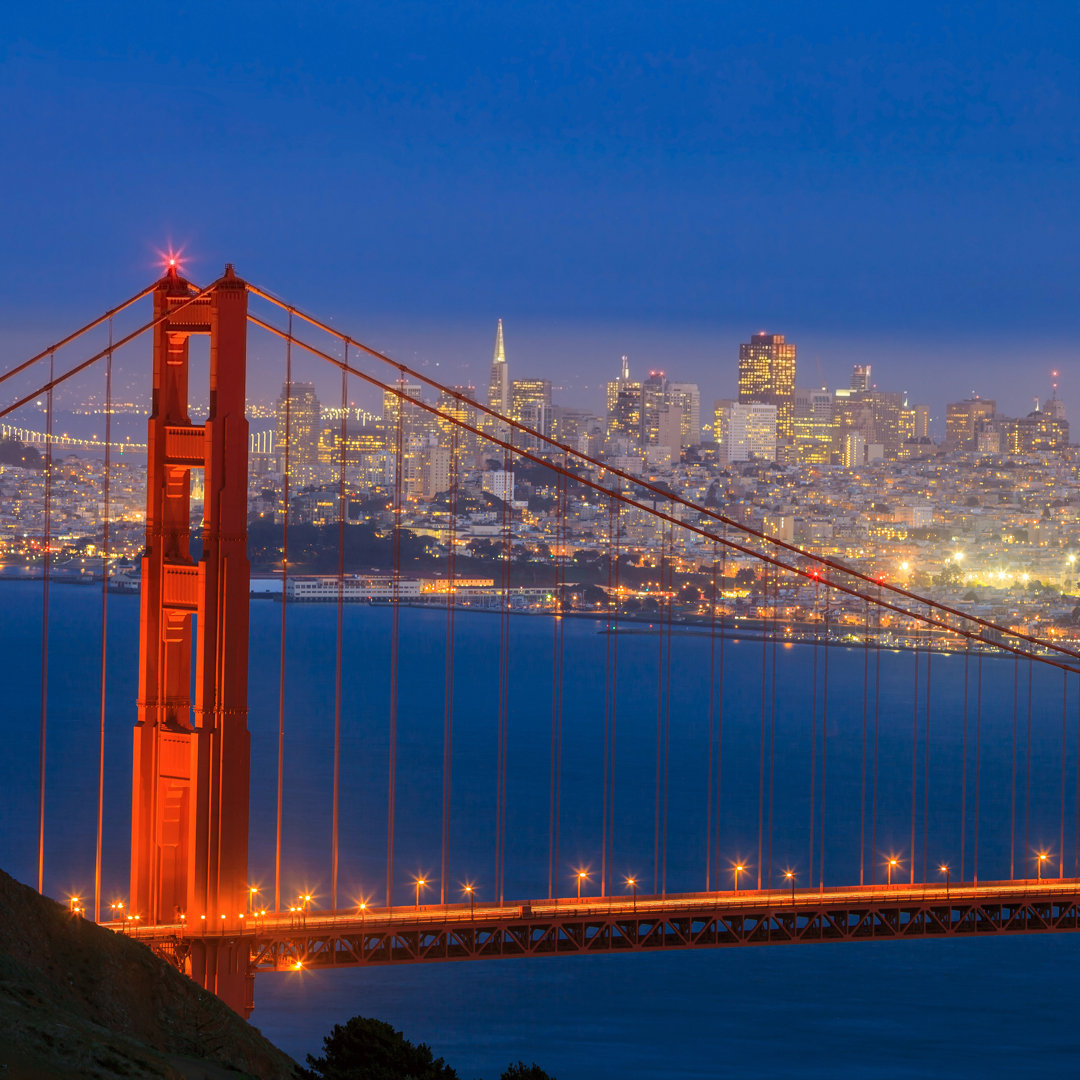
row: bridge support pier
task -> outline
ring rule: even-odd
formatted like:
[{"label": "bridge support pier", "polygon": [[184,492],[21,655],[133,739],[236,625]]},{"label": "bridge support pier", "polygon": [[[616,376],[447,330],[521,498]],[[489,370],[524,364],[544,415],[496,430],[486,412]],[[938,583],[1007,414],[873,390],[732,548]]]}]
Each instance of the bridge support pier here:
[{"label": "bridge support pier", "polygon": [[209,938],[193,941],[188,955],[189,974],[193,980],[221,998],[243,1017],[248,1018],[253,1008],[254,971],[250,963],[250,953],[247,943],[241,938],[226,938],[219,941]]},{"label": "bridge support pier", "polygon": [[[246,550],[248,425],[245,417],[247,310],[247,286],[227,267],[225,275],[198,298],[192,286],[171,269],[155,289],[153,403],[148,428],[146,543],[142,564],[138,718],[134,730],[130,911],[149,925],[177,922],[183,914],[189,926],[213,926],[247,911],[250,738],[247,728],[249,569]],[[239,943],[195,944],[191,960],[193,977],[243,1015],[250,1009],[247,957]],[[188,411],[188,340],[192,334],[210,337],[209,412],[205,425],[192,424]],[[202,470],[204,484],[202,554],[197,563],[190,554],[191,470]],[[195,694],[191,700],[192,662]]]}]

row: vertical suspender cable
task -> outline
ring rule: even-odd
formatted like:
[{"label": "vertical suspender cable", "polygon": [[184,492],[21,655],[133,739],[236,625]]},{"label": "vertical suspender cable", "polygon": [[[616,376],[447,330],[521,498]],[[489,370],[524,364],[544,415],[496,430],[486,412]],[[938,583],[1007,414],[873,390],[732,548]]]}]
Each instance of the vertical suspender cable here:
[{"label": "vertical suspender cable", "polygon": [[[873,760],[872,770],[872,813],[870,859],[870,885],[876,884],[876,872],[878,864],[876,841],[878,798],[879,729],[880,711],[881,659],[881,629],[882,611],[879,605],[876,609],[875,660],[874,722]],[[881,594],[880,583],[877,589],[877,600],[880,604]]]},{"label": "vertical suspender cable", "polygon": [[[719,681],[716,698],[716,730],[717,748],[715,768],[716,781],[715,794],[715,821],[716,843],[714,864],[717,890],[720,886],[720,861],[722,792],[723,742],[723,719],[725,675],[726,609],[721,605],[720,622]],[[723,583],[726,579],[727,546],[721,548],[721,564],[720,575],[721,587],[720,594],[721,604],[723,600]],[[723,536],[726,541],[726,523],[723,527]]]},{"label": "vertical suspender cable", "polygon": [[1010,855],[1010,867],[1009,876],[1010,880],[1015,880],[1016,814],[1017,756],[1018,732],[1019,655],[1014,657],[1013,688],[1013,721],[1012,744],[1012,765],[1010,789],[1010,831],[1009,835]]},{"label": "vertical suspender cable", "polygon": [[611,624],[611,616],[613,589],[613,550],[615,523],[614,500],[609,494],[607,502],[608,517],[607,540],[607,594],[606,607],[608,619],[605,647],[605,689],[602,800],[602,839],[600,888],[602,897],[607,895],[609,867],[609,839],[611,802],[610,797],[610,776],[613,764],[611,758],[612,702],[613,672],[613,648],[616,643],[616,637]]},{"label": "vertical suspender cable", "polygon": [[279,667],[279,696],[275,865],[275,910],[281,912],[281,876],[282,854],[284,741],[285,719],[286,644],[288,584],[288,543],[290,508],[289,479],[290,469],[292,370],[293,315],[290,310],[286,343],[285,417],[285,444],[283,452],[282,493],[283,520],[282,541],[282,578]]},{"label": "vertical suspender cable", "polygon": [[454,668],[456,592],[456,528],[458,493],[458,434],[456,425],[450,428],[450,467],[448,500],[446,630],[444,685],[444,741],[441,863],[440,886],[441,903],[447,903],[449,897],[450,831],[452,796],[452,753],[454,706]]},{"label": "vertical suspender cable", "polygon": [[[511,503],[514,495],[512,450],[506,449],[504,453],[504,473],[502,599],[500,623],[500,685],[497,760],[496,836],[496,887],[499,904],[503,904],[505,881],[507,744],[510,676],[510,640],[512,533]],[[513,440],[512,428],[508,439]],[[556,621],[562,620],[560,611]],[[561,606],[561,595],[556,601]]]},{"label": "vertical suspender cable", "polygon": [[404,419],[407,400],[405,374],[404,369],[399,369],[398,393],[395,423],[395,441],[392,552],[390,668],[389,681],[387,827],[386,907],[392,907],[394,879],[398,689],[400,614],[401,537],[405,459],[404,446]]},{"label": "vertical suspender cable", "polygon": [[779,570],[773,566],[772,630],[771,639],[771,674],[769,736],[768,819],[768,841],[766,862],[767,870],[767,884],[770,890],[772,886],[773,864],[772,852],[773,846],[774,771],[775,749],[777,654],[778,643],[779,597]]},{"label": "vertical suspender cable", "polygon": [[960,807],[960,881],[965,880],[964,875],[966,871],[966,832],[967,810],[967,757],[970,650],[970,638],[965,636],[964,676],[962,730],[961,794]]},{"label": "vertical suspender cable", "polygon": [[915,841],[917,785],[918,731],[920,657],[919,647],[921,638],[922,626],[917,624],[914,655],[913,700],[912,751],[911,772],[910,843],[909,849],[910,883],[915,884],[915,860],[916,856]]},{"label": "vertical suspender cable", "polygon": [[977,654],[976,665],[977,691],[976,696],[976,729],[974,770],[975,774],[975,806],[974,829],[973,858],[973,883],[978,885],[978,857],[980,822],[980,798],[981,764],[980,755],[981,745],[982,655],[981,651]]},{"label": "vertical suspender cable", "polygon": [[759,759],[758,782],[758,830],[757,869],[756,887],[760,890],[763,884],[765,775],[766,722],[768,671],[768,646],[767,623],[768,601],[768,562],[762,565],[762,582],[759,618],[762,645],[761,658],[761,678],[759,712]]},{"label": "vertical suspender cable", "polygon": [[1025,756],[1025,787],[1023,859],[1024,877],[1028,876],[1029,863],[1031,856],[1029,827],[1030,823],[1031,748],[1032,736],[1033,676],[1033,659],[1029,656],[1028,663],[1026,745]]},{"label": "vertical suspender cable", "polygon": [[1077,715],[1078,719],[1077,740],[1077,757],[1074,772],[1075,791],[1074,828],[1074,876],[1080,876],[1080,680],[1078,680],[1077,689]]},{"label": "vertical suspender cable", "polygon": [[616,501],[614,505],[613,529],[614,535],[614,570],[613,574],[614,600],[613,633],[609,635],[612,639],[611,665],[609,745],[608,803],[608,846],[607,865],[609,878],[613,880],[614,872],[615,798],[615,784],[616,770],[615,757],[618,713],[618,678],[619,648],[618,625],[619,620],[620,558],[621,502]]},{"label": "vertical suspender cable", "polygon": [[562,670],[564,652],[562,645],[563,621],[561,617],[561,607],[563,576],[563,545],[565,541],[565,490],[566,476],[556,472],[555,517],[553,563],[554,572],[552,634],[552,713],[550,759],[549,812],[549,859],[548,878],[549,898],[558,886],[561,812],[562,691],[563,687]]},{"label": "vertical suspender cable", "polygon": [[[657,629],[658,652],[657,665],[657,706],[654,795],[654,856],[653,891],[658,894],[661,890],[660,867],[660,813],[662,778],[663,679],[664,641],[662,608],[658,606]],[[658,572],[661,597],[665,578],[664,567],[666,548],[664,537],[664,528],[670,528],[670,523],[661,520],[661,542],[659,547]]]},{"label": "vertical suspender cable", "polygon": [[933,653],[932,641],[928,641],[926,660],[925,712],[924,719],[924,767],[923,790],[923,881],[926,882],[928,870],[928,831],[929,809],[930,771],[930,733],[931,711],[931,665]]},{"label": "vertical suspender cable", "polygon": [[709,693],[708,698],[708,746],[706,770],[706,817],[705,892],[710,891],[711,883],[713,837],[713,780],[715,732],[716,656],[717,596],[717,544],[714,540],[713,547],[710,600],[710,648],[708,670]]},{"label": "vertical suspender cable", "polygon": [[1059,849],[1059,878],[1064,878],[1065,847],[1065,819],[1066,785],[1067,729],[1067,709],[1068,675],[1067,670],[1063,670],[1062,675],[1063,680],[1062,689],[1062,721],[1060,783],[1060,818]]},{"label": "vertical suspender cable", "polygon": [[339,431],[338,547],[337,560],[336,650],[332,796],[331,890],[331,906],[336,912],[339,859],[340,758],[343,660],[344,555],[346,511],[346,456],[348,407],[347,386],[348,342],[345,346],[345,366],[342,370],[341,389],[341,415]]},{"label": "vertical suspender cable", "polygon": [[819,868],[820,888],[824,888],[826,821],[828,708],[830,649],[830,598],[829,589],[825,590],[825,645],[823,670],[822,717],[821,789]]},{"label": "vertical suspender cable", "polygon": [[869,634],[870,612],[869,598],[864,598],[863,674],[863,707],[861,757],[860,812],[859,856],[859,882],[861,887],[865,882],[865,832],[866,810],[867,764],[868,711],[869,689]]},{"label": "vertical suspender cable", "polygon": [[111,391],[113,320],[109,318],[109,340],[110,350],[106,358],[105,375],[105,424],[104,439],[105,445],[103,491],[102,584],[101,607],[100,705],[99,720],[98,775],[98,793],[95,856],[95,874],[94,921],[100,922],[103,833],[104,773],[107,666],[107,619],[109,568],[111,536],[110,520],[111,427],[112,395]]},{"label": "vertical suspender cable", "polygon": [[55,354],[50,352],[49,373],[49,388],[47,394],[46,444],[46,461],[44,481],[44,512],[41,661],[39,789],[37,886],[39,893],[43,893],[44,871],[46,760],[49,618],[49,593],[51,566],[51,501],[53,462],[52,447],[53,417],[53,387]]},{"label": "vertical suspender cable", "polygon": [[812,885],[814,872],[815,854],[816,780],[817,728],[818,700],[818,667],[820,628],[819,613],[821,588],[819,576],[815,570],[814,575],[814,630],[812,672],[810,753],[809,820],[808,885]]},{"label": "vertical suspender cable", "polygon": [[[672,621],[674,578],[674,523],[668,529],[668,555],[667,582],[665,588],[665,621],[666,649],[664,679],[664,737],[663,758],[664,762],[663,787],[662,847],[661,852],[662,864],[661,891],[664,896],[667,892],[667,857],[670,751],[671,689]],[[669,503],[669,514],[674,517],[674,506]]]}]

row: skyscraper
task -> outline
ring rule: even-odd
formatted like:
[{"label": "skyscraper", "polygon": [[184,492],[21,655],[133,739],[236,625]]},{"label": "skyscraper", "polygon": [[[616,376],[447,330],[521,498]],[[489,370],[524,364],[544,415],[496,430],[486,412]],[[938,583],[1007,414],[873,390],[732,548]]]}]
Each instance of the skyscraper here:
[{"label": "skyscraper", "polygon": [[621,439],[631,445],[639,445],[641,435],[642,395],[642,383],[630,379],[628,357],[624,355],[621,359],[620,378],[608,382],[606,389],[607,411],[607,428],[606,433],[608,440]]},{"label": "skyscraper", "polygon": [[682,411],[682,442],[684,447],[701,445],[700,389],[697,384],[685,382],[671,382],[669,386],[669,401],[681,407]]},{"label": "skyscraper", "polygon": [[777,437],[789,443],[793,436],[794,402],[796,362],[796,346],[785,341],[784,335],[761,332],[753,335],[749,343],[741,344],[739,354],[738,398],[741,403],[775,404],[777,411]]},{"label": "skyscraper", "polygon": [[749,404],[727,400],[717,400],[714,405],[714,431],[720,460],[723,464],[746,461],[756,458],[768,461],[775,460],[777,441],[777,410],[775,405]]},{"label": "skyscraper", "polygon": [[490,377],[487,406],[502,416],[508,416],[511,404],[510,383],[504,345],[503,325],[500,317],[497,323],[497,328]]},{"label": "skyscraper", "polygon": [[319,440],[321,424],[321,408],[313,383],[292,381],[283,385],[276,407],[276,429],[275,443],[280,471],[285,472],[287,459],[290,484],[297,488],[316,484],[318,469]]}]

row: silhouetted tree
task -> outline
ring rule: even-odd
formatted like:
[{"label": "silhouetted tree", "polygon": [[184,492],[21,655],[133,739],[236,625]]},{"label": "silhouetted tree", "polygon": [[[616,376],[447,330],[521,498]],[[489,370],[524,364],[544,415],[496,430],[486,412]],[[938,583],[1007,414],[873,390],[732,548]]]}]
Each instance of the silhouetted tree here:
[{"label": "silhouetted tree", "polygon": [[512,1064],[501,1074],[500,1080],[557,1080],[534,1063],[527,1066],[520,1060],[516,1065]]},{"label": "silhouetted tree", "polygon": [[427,1044],[413,1044],[386,1022],[358,1016],[349,1020],[344,1026],[336,1024],[324,1040],[323,1056],[317,1058],[309,1054],[306,1059],[310,1068],[301,1070],[307,1080],[458,1080],[458,1073],[441,1058],[435,1059]]}]

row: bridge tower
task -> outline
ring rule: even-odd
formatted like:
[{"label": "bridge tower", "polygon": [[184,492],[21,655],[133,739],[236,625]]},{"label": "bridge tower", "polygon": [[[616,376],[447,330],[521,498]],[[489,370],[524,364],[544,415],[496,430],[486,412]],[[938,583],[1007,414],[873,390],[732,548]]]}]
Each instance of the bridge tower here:
[{"label": "bridge tower", "polygon": [[[192,977],[246,1016],[251,1006],[247,948],[225,932],[247,908],[250,737],[247,728],[249,566],[246,550],[248,426],[245,415],[247,289],[231,268],[201,297],[172,265],[154,292],[153,398],[148,435],[146,545],[142,562],[138,716],[134,731],[130,910],[149,923],[172,923],[182,914],[191,928],[222,927],[221,941],[193,937],[189,963]],[[192,424],[188,413],[189,339],[192,334],[210,337],[209,412],[205,425]],[[196,563],[190,552],[191,470],[204,469],[202,555]],[[191,662],[195,664],[193,702]]]}]

